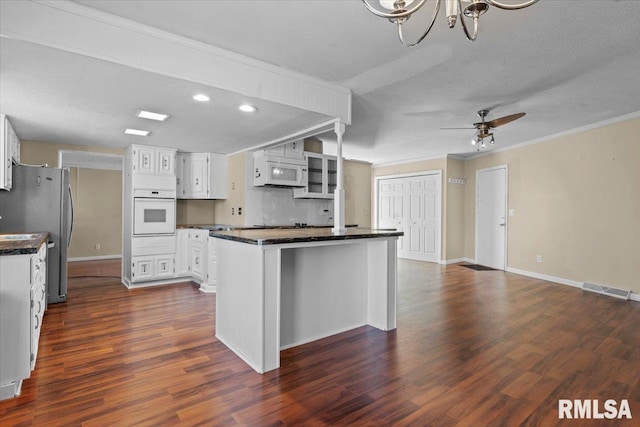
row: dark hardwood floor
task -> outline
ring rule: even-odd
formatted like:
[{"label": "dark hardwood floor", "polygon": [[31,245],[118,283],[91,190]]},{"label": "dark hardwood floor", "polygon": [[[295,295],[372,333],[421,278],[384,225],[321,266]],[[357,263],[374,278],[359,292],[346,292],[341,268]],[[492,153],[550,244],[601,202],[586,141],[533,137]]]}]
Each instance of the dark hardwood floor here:
[{"label": "dark hardwood floor", "polygon": [[[460,426],[640,425],[640,303],[622,301],[555,284],[497,271],[475,271],[455,265],[446,266],[399,260],[398,329],[388,333],[365,327],[282,352],[282,369],[260,376],[215,339],[215,295],[202,293],[191,283],[129,291],[113,278],[71,278],[68,303],[51,305],[44,320],[37,366],[30,379],[25,380],[21,397],[0,403],[0,425],[71,426],[245,425],[250,426],[285,425],[372,425]],[[558,421],[558,399],[600,399],[629,400],[633,420]]]}]

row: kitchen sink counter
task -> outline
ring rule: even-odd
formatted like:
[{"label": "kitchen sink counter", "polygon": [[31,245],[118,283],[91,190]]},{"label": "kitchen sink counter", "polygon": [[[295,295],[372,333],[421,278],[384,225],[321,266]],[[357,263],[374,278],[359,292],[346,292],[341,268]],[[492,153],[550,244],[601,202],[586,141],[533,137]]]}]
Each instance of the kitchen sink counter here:
[{"label": "kitchen sink counter", "polygon": [[400,236],[404,233],[391,229],[348,228],[344,234],[333,234],[330,227],[323,227],[283,228],[266,228],[262,229],[258,228],[222,230],[210,230],[210,236],[222,239],[230,240],[257,245],[264,245],[335,240],[344,240]]},{"label": "kitchen sink counter", "polygon": [[47,242],[48,237],[48,232],[39,232],[37,233],[0,233],[0,256],[31,254],[36,253],[42,244]]}]

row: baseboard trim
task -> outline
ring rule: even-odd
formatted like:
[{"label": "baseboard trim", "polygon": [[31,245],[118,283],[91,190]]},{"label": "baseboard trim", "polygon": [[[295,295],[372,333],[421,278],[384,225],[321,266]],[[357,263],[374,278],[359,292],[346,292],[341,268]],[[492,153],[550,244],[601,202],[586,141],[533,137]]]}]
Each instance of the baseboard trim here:
[{"label": "baseboard trim", "polygon": [[123,257],[120,255],[103,255],[105,256],[100,256],[80,257],[68,258],[67,262],[75,262],[88,261],[103,260],[116,259],[120,259]]},{"label": "baseboard trim", "polygon": [[444,265],[448,265],[453,264],[464,262],[468,263],[475,264],[475,260],[468,258],[457,258],[455,259],[446,260],[442,260],[441,259],[440,264]]},{"label": "baseboard trim", "polygon": [[[583,282],[542,274],[514,268],[508,267],[505,271],[512,273],[556,283],[582,289]],[[629,299],[633,301],[640,302],[640,294],[635,293],[631,292]]]}]

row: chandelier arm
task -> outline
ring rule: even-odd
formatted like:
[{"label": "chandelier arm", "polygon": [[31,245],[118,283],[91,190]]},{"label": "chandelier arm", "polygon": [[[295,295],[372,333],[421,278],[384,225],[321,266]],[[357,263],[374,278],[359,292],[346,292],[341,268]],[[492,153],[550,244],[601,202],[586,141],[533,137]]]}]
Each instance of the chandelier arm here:
[{"label": "chandelier arm", "polygon": [[395,13],[389,13],[381,11],[375,8],[369,4],[369,0],[362,0],[368,10],[377,16],[389,19],[395,19],[408,17],[419,9],[425,4],[427,0],[419,0],[414,7],[403,12]]},{"label": "chandelier arm", "polygon": [[524,3],[512,5],[513,4],[506,4],[501,2],[497,0],[483,0],[488,4],[497,7],[501,9],[510,10],[515,10],[525,8],[532,5],[537,2],[540,0],[529,0],[524,2]]},{"label": "chandelier arm", "polygon": [[474,29],[473,36],[471,36],[466,25],[464,16],[463,15],[463,11],[461,3],[461,0],[457,0],[458,4],[459,13],[459,17],[465,34],[468,40],[473,42],[477,39],[478,31],[478,18],[477,16],[473,18],[474,24]]},{"label": "chandelier arm", "polygon": [[398,35],[401,42],[404,46],[411,47],[416,45],[420,43],[428,34],[432,28],[438,15],[441,3],[441,0],[437,0],[435,4],[433,16],[432,21],[425,31],[415,42],[411,43],[406,43],[403,36],[402,27],[402,23],[400,22],[397,23],[398,27]]}]

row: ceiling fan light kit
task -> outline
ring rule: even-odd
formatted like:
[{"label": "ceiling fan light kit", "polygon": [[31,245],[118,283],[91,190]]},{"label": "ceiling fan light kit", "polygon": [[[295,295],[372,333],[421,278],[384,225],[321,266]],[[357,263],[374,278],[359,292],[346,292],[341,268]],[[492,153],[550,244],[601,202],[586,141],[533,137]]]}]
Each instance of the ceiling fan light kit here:
[{"label": "ceiling fan light kit", "polygon": [[506,124],[516,120],[525,116],[527,114],[523,112],[501,117],[487,122],[485,119],[489,113],[489,109],[484,109],[477,112],[482,121],[474,123],[472,128],[440,128],[444,130],[475,129],[477,133],[470,143],[474,146],[477,146],[477,151],[481,151],[482,149],[486,148],[485,139],[489,139],[489,144],[495,144],[495,138],[492,129]]},{"label": "ceiling fan light kit", "polygon": [[[440,9],[442,1],[445,1],[446,16],[449,28],[454,28],[458,19],[468,40],[475,41],[477,37],[479,16],[485,14],[491,5],[505,10],[515,10],[525,8],[534,4],[539,0],[529,0],[519,3],[506,3],[495,0],[435,0],[432,18],[424,31],[415,42],[407,42],[404,37],[402,26],[411,16],[426,4],[428,0],[378,0],[379,6],[375,7],[372,4],[374,0],[362,0],[368,10],[377,16],[385,18],[397,25],[399,39],[404,46],[415,46],[427,36],[434,24]],[[471,20],[473,24],[471,32],[467,26],[467,20]]]}]

